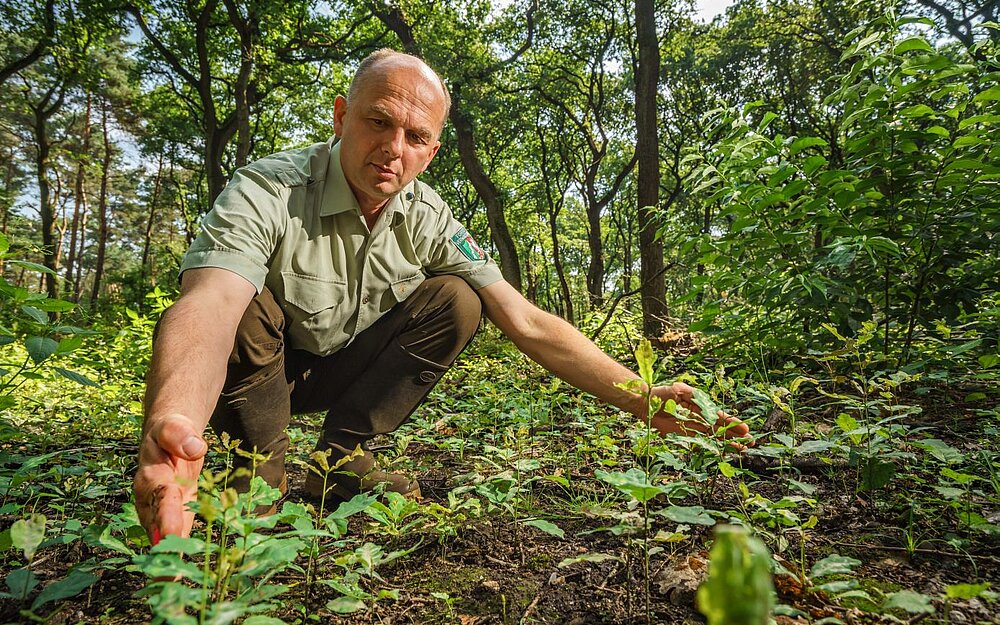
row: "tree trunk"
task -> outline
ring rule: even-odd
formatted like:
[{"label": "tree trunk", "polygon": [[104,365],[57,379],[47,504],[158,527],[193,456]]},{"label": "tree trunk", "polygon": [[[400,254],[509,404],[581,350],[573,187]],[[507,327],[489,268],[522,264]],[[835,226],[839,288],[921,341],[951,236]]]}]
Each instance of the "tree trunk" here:
[{"label": "tree trunk", "polygon": [[100,290],[106,255],[106,250],[109,230],[108,225],[108,184],[112,154],[108,125],[107,102],[103,102],[101,112],[101,117],[103,140],[103,156],[98,208],[99,230],[97,245],[97,257],[95,263],[94,276],[90,300],[91,308],[96,304]]},{"label": "tree trunk", "polygon": [[521,273],[516,247],[508,229],[499,194],[494,184],[485,171],[477,154],[471,121],[456,106],[452,106],[450,118],[455,126],[460,157],[471,183],[486,206],[488,223],[490,227],[492,240],[499,254],[502,274],[506,281],[519,291],[522,287]]},{"label": "tree trunk", "polygon": [[86,163],[90,155],[92,95],[88,90],[87,96],[82,139],[82,149],[77,167],[74,189],[74,213],[71,227],[69,253],[66,265],[66,288],[72,291],[70,296],[74,302],[79,300],[79,292],[73,287],[78,283],[74,278],[74,272],[79,272],[79,267],[84,238],[81,228],[85,221],[85,214],[87,210],[86,189],[85,181],[86,175]]},{"label": "tree trunk", "polygon": [[141,271],[140,284],[145,283],[153,228],[156,214],[156,207],[161,185],[163,162],[163,157],[161,152],[158,161],[158,166],[156,175],[154,179],[154,186],[150,200],[150,205],[144,238],[144,242],[141,263]]},{"label": "tree trunk", "polygon": [[640,246],[640,273],[643,331],[646,336],[658,337],[663,334],[667,310],[665,300],[665,284],[661,274],[663,269],[663,247],[656,239],[656,227],[655,210],[658,205],[659,175],[657,113],[656,103],[659,65],[659,54],[655,23],[655,6],[653,0],[636,0],[635,11],[639,55],[636,76],[636,117],[638,168],[638,222]]},{"label": "tree trunk", "polygon": [[[49,118],[55,111],[51,108],[46,108],[44,100],[33,108],[34,116],[34,127],[36,146],[36,172],[39,195],[39,210],[41,218],[43,255],[43,264],[53,271],[57,271],[55,251],[54,228],[55,214],[53,204],[50,199],[50,185],[48,177],[49,160],[51,148],[47,132],[47,122]],[[49,297],[54,298],[58,297],[57,285],[55,275],[46,272],[44,282],[46,291]]]}]

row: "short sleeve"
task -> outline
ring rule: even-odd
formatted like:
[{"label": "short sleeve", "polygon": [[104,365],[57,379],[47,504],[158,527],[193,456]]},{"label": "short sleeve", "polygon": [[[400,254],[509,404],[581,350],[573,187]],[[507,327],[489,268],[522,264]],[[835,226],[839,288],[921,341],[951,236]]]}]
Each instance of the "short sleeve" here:
[{"label": "short sleeve", "polygon": [[418,244],[425,270],[432,275],[455,275],[462,278],[474,289],[478,290],[503,279],[500,269],[489,255],[475,240],[466,228],[454,218],[451,210],[443,200],[424,185],[419,202],[424,203],[428,209],[422,220],[417,234]]},{"label": "short sleeve", "polygon": [[279,240],[284,224],[281,215],[288,215],[284,207],[287,191],[283,185],[278,185],[261,172],[250,167],[238,170],[232,180],[218,197],[213,208],[202,220],[201,230],[182,261],[180,272],[194,268],[215,267],[229,270],[245,278],[254,285],[258,293],[262,290],[268,271],[267,264]]}]

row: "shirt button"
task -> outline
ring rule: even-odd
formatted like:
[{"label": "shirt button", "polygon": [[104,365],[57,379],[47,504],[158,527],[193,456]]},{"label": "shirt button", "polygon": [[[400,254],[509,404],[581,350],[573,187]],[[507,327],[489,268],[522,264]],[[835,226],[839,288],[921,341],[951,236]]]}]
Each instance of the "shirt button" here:
[{"label": "shirt button", "polygon": [[362,304],[368,304],[369,302],[369,297],[368,295],[364,295],[362,299]]}]

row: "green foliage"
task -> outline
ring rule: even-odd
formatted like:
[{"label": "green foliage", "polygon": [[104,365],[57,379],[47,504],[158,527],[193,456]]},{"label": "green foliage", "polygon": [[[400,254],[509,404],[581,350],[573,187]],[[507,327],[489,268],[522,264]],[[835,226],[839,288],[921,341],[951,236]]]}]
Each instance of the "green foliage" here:
[{"label": "green foliage", "polygon": [[915,20],[888,14],[854,30],[842,59],[852,64],[823,102],[826,109],[840,113],[836,133],[829,137],[776,134],[770,124],[776,113],[761,114],[756,104],[713,111],[707,118],[709,144],[686,159],[697,166],[691,181],[693,193],[708,191],[707,201],[717,207],[711,226],[700,239],[686,244],[706,270],[694,284],[705,300],[701,316],[692,326],[746,346],[763,344],[785,351],[828,345],[828,336],[815,330],[822,321],[849,335],[873,319],[883,330],[874,338],[881,350],[906,360],[922,337],[935,334],[936,319],[949,324],[983,309],[983,294],[995,288],[999,267],[992,233],[1000,224],[995,141],[1000,114],[994,91],[995,71],[989,64],[902,34]]},{"label": "green foliage", "polygon": [[711,549],[708,578],[699,588],[697,594],[698,609],[707,618],[709,625],[767,625],[774,603],[774,591],[770,571],[770,555],[762,543],[739,526],[719,526],[715,532],[715,543]]},{"label": "green foliage", "polygon": [[[54,374],[86,386],[98,386],[87,375],[54,364],[58,361],[64,360],[83,345],[85,337],[95,333],[61,322],[59,314],[71,312],[75,307],[72,303],[12,285],[0,275],[0,306],[3,313],[0,319],[0,411],[16,404],[16,391],[29,381],[43,379]],[[8,238],[0,232],[0,262],[51,275],[51,270],[34,263],[13,259]]]}]

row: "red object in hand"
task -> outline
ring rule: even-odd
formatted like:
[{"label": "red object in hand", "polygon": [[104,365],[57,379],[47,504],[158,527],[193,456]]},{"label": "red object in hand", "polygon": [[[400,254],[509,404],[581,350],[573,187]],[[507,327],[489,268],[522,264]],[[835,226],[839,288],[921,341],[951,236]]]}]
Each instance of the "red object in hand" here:
[{"label": "red object in hand", "polygon": [[154,526],[151,531],[151,545],[156,546],[160,541],[162,537],[159,528]]}]

